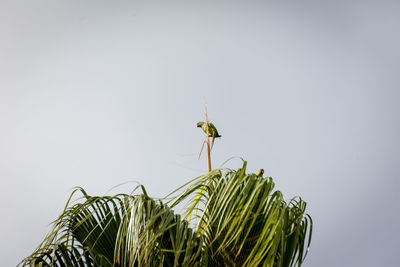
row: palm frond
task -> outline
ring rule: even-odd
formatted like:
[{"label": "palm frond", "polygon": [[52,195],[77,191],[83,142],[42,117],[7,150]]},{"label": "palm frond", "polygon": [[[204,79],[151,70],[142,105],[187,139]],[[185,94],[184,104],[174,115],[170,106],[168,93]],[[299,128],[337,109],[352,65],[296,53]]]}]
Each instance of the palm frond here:
[{"label": "palm frond", "polygon": [[[221,266],[232,263],[238,266],[292,266],[303,262],[311,240],[312,224],[311,218],[305,212],[305,202],[300,199],[290,201],[289,206],[284,200],[282,194],[278,191],[273,191],[274,185],[272,178],[263,178],[253,174],[246,174],[247,162],[244,161],[242,168],[236,171],[230,170],[224,173],[220,170],[215,170],[192,181],[181,195],[176,196],[170,205],[173,207],[183,202],[188,202],[187,208],[184,213],[186,218],[194,224],[198,235],[203,236],[205,242],[203,247],[204,253],[212,266]],[[190,220],[197,217],[201,213],[199,222]],[[309,241],[305,243],[307,236]]]},{"label": "palm frond", "polygon": [[[227,170],[217,169],[194,179],[170,194],[170,200],[167,204],[149,197],[144,187],[140,186],[142,194],[119,194],[112,196],[89,196],[81,187],[74,190],[62,214],[53,222],[52,229],[36,250],[19,264],[23,266],[199,266],[260,266],[281,267],[302,266],[310,245],[313,223],[311,217],[305,213],[306,203],[300,198],[295,198],[286,203],[280,191],[274,191],[274,183],[271,177],[266,178],[246,173],[247,162],[243,160],[243,167],[237,170]],[[182,216],[174,213],[173,208],[182,204],[185,208]],[[78,191],[83,196],[71,204],[72,199]]]},{"label": "palm frond", "polygon": [[179,215],[175,215],[171,209],[160,201],[155,201],[148,196],[142,187],[144,194],[134,195],[119,194],[114,196],[89,196],[82,188],[77,189],[83,194],[83,202],[66,208],[59,218],[53,224],[53,229],[34,253],[22,261],[20,265],[66,266],[157,266],[161,265],[170,266],[195,266],[196,262],[200,262],[201,244],[201,238],[196,237],[186,221],[181,219]]},{"label": "palm frond", "polygon": [[127,212],[123,220],[118,234],[117,241],[116,260],[122,266],[193,266],[200,260],[201,246],[201,239],[196,237],[186,221],[181,219],[180,215],[175,215],[171,209],[160,201],[156,201],[145,195],[132,199]]},{"label": "palm frond", "polygon": [[132,196],[121,194],[111,196],[95,197],[87,195],[85,191],[81,188],[77,188],[71,195],[70,200],[77,191],[82,193],[84,202],[66,208],[59,218],[53,222],[53,226],[50,232],[32,255],[22,261],[19,265],[31,265],[37,261],[46,261],[52,266],[71,266],[69,261],[74,261],[74,257],[78,262],[83,260],[84,266],[98,265],[105,266],[113,266],[113,253],[115,244],[116,234],[119,228],[120,222],[126,208],[124,206],[124,200]]}]

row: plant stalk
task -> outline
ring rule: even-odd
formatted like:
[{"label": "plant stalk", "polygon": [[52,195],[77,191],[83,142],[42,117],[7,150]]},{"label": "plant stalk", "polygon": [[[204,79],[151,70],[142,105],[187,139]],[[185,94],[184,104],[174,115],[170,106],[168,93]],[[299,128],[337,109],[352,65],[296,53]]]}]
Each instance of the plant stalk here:
[{"label": "plant stalk", "polygon": [[210,147],[209,132],[209,123],[207,113],[207,105],[205,102],[205,108],[206,126],[206,137],[207,149],[208,167],[208,172],[211,172],[212,168],[211,163],[211,151]]},{"label": "plant stalk", "polygon": [[211,164],[211,156],[210,149],[211,151],[210,146],[210,141],[208,135],[207,136],[207,150],[208,166],[208,172],[211,172],[212,169]]}]

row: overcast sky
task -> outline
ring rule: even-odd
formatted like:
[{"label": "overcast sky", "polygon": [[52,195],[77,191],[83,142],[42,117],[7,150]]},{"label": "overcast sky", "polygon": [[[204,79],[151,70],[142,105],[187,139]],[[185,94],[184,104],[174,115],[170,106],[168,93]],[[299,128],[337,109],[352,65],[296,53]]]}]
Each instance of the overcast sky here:
[{"label": "overcast sky", "polygon": [[[34,250],[49,229],[47,225],[59,215],[73,186],[82,186],[91,194],[104,194],[115,185],[128,181],[137,181],[145,185],[150,195],[159,197],[206,171],[206,158],[196,159],[203,140],[202,132],[194,125],[203,118],[205,98],[208,104],[209,117],[223,136],[214,146],[212,164],[216,167],[234,155],[248,160],[249,172],[265,168],[265,174],[272,177],[287,200],[299,194],[306,201],[315,225],[310,253],[304,265],[310,267],[398,266],[400,216],[398,207],[400,159],[400,87],[400,1],[394,1],[213,1],[158,2],[112,1],[15,1],[1,0],[0,5],[0,198],[1,207],[0,234],[0,266],[13,266]],[[229,162],[228,167],[240,167],[240,159]],[[135,184],[128,184],[115,191],[129,191]]]}]

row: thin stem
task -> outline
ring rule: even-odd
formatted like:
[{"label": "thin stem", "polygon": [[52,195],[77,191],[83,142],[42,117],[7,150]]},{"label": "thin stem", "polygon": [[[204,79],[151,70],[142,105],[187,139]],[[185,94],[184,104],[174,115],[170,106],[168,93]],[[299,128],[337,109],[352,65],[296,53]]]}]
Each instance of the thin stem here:
[{"label": "thin stem", "polygon": [[207,150],[208,154],[207,152],[208,160],[208,170],[210,173],[212,169],[211,164],[211,160],[210,147],[210,143],[208,135],[207,138]]},{"label": "thin stem", "polygon": [[207,113],[207,105],[205,102],[205,108],[206,126],[206,133],[207,149],[208,167],[208,172],[211,172],[212,169],[211,164],[211,151],[210,147],[209,132],[209,123]]}]

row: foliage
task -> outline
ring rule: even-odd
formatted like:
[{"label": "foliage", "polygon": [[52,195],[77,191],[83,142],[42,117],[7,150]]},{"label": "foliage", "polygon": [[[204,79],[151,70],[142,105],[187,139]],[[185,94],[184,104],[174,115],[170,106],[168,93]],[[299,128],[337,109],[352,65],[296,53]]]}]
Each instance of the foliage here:
[{"label": "foliage", "polygon": [[[273,191],[274,185],[272,178],[263,178],[254,174],[246,174],[246,161],[239,170],[214,170],[189,182],[169,195],[166,204],[161,201],[150,198],[143,187],[141,194],[120,194],[113,196],[90,197],[82,188],[75,189],[70,198],[78,191],[83,194],[82,202],[71,206],[69,200],[64,211],[54,223],[52,230],[32,255],[23,260],[19,265],[44,266],[269,266],[273,267],[300,266],[303,262],[311,242],[312,224],[311,217],[305,213],[306,203],[299,198],[293,199],[286,204],[280,191]],[[185,206],[182,218],[173,211],[179,205]]]}]

